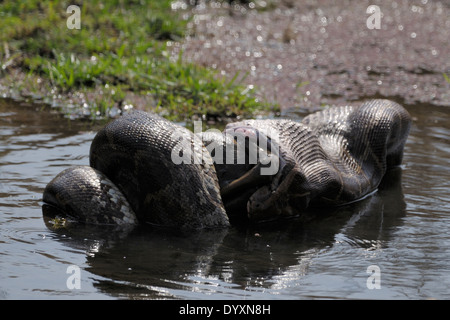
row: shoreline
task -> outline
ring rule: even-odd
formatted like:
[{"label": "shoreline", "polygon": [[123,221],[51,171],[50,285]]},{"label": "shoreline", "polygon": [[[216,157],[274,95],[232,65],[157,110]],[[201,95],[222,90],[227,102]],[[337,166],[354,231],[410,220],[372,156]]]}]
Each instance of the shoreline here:
[{"label": "shoreline", "polygon": [[[227,10],[213,12],[207,8],[198,8],[197,14],[200,18],[194,21],[197,36],[188,38],[181,47],[185,59],[227,74],[237,71],[250,73],[245,83],[260,88],[260,95],[279,104],[282,110],[293,109],[313,110],[323,105],[344,104],[369,98],[388,98],[408,104],[427,103],[440,106],[450,106],[450,4],[431,0],[392,2],[373,1],[365,0],[356,2],[348,1],[331,2],[326,0],[297,2],[284,0],[275,9],[260,12],[240,10],[235,7],[231,15]],[[372,4],[380,8],[380,29],[369,29],[367,25],[370,15],[366,12]]]},{"label": "shoreline", "polygon": [[[369,98],[386,98],[408,105],[428,103],[439,106],[450,107],[450,63],[449,54],[450,6],[439,1],[423,0],[417,5],[413,0],[387,4],[379,3],[382,13],[379,31],[366,28],[366,21],[369,16],[365,11],[371,3],[367,0],[351,4],[348,0],[335,5],[325,1],[299,3],[287,0],[269,1],[274,7],[250,9],[247,5],[201,2],[196,7],[184,8],[180,12],[190,16],[185,37],[177,41],[166,40],[166,49],[172,62],[178,57],[188,64],[209,70],[218,76],[241,84],[240,90],[257,103],[263,101],[266,106],[259,110],[264,115],[294,111],[314,111],[326,105],[356,103]],[[71,119],[113,117],[132,108],[156,111],[161,115],[176,118],[173,114],[178,112],[176,103],[169,109],[165,108],[154,94],[136,91],[130,88],[101,83],[94,86],[63,90],[42,75],[26,72],[15,66],[16,61],[24,58],[7,48],[8,43],[3,42],[3,74],[0,80],[0,97],[46,104],[59,109]],[[201,112],[181,111],[197,119],[212,109],[214,105],[205,105]],[[238,118],[258,114],[257,108],[250,112],[234,113]],[[212,121],[228,116],[212,112]]]}]

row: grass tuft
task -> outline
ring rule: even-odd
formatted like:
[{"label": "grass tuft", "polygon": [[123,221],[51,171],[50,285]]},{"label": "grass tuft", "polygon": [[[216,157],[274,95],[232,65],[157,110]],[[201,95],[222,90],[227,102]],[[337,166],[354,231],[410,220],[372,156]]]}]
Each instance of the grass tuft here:
[{"label": "grass tuft", "polygon": [[[241,84],[243,77],[237,74],[232,80],[220,76],[215,71],[183,61],[181,53],[177,59],[172,58],[167,44],[182,40],[186,34],[189,12],[172,11],[171,7],[172,1],[162,0],[65,1],[33,0],[23,1],[5,0],[0,3],[0,70],[0,75],[9,76],[18,70],[33,79],[39,78],[40,87],[51,87],[61,95],[70,97],[80,91],[84,97],[92,97],[84,105],[83,112],[98,116],[108,115],[111,109],[126,104],[129,96],[142,96],[153,103],[138,108],[157,110],[168,118],[183,120],[198,115],[221,117],[246,116],[273,109],[266,104],[254,98],[254,89]],[[68,29],[67,21],[71,14],[66,12],[68,5],[78,5],[80,9],[80,29]]]}]

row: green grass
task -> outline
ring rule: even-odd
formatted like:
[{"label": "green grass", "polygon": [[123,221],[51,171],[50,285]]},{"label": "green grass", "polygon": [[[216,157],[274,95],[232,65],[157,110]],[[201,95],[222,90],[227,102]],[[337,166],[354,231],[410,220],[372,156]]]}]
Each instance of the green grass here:
[{"label": "green grass", "polygon": [[450,84],[450,77],[445,73],[443,73],[444,78],[448,84],[449,82]]},{"label": "green grass", "polygon": [[[197,115],[220,116],[246,116],[270,110],[268,104],[255,99],[253,90],[242,84],[243,77],[237,74],[233,79],[222,78],[215,71],[183,61],[181,55],[175,59],[170,57],[168,44],[183,40],[186,34],[188,21],[178,12],[171,10],[171,1],[152,0],[78,1],[19,1],[7,0],[0,3],[0,77],[18,70],[32,78],[41,77],[43,85],[57,89],[60,94],[69,96],[76,92],[81,92],[88,96],[93,96],[92,101],[88,101],[92,114],[101,116],[107,113],[110,108],[123,102],[128,95],[151,97],[152,104],[143,108],[156,110],[171,119],[185,119]],[[67,7],[74,4],[80,7],[81,29],[69,29],[66,24],[71,13],[66,12]]]}]

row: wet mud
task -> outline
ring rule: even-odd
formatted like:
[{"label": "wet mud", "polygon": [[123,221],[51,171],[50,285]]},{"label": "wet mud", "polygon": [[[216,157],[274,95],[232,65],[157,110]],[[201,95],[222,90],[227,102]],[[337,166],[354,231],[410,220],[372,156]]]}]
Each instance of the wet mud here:
[{"label": "wet mud", "polygon": [[[404,104],[423,103],[442,106],[450,106],[450,84],[445,75],[450,73],[450,47],[449,43],[450,17],[450,2],[423,0],[375,1],[286,1],[255,1],[252,8],[235,4],[208,2],[196,6],[192,13],[192,24],[193,34],[180,45],[174,44],[173,53],[176,57],[181,49],[186,60],[219,70],[221,74],[232,77],[238,72],[250,89],[254,87],[260,98],[280,105],[282,111],[290,108],[312,110],[324,105],[337,104],[377,97],[390,98]],[[378,27],[375,12],[367,8],[373,5],[379,6]]]}]

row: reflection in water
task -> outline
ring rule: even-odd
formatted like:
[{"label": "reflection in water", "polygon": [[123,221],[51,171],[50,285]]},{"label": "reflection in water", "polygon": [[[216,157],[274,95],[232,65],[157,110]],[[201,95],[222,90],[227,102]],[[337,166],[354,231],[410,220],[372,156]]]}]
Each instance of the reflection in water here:
[{"label": "reflection in water", "polygon": [[[405,213],[405,206],[400,182],[401,169],[397,168],[388,172],[378,192],[362,201],[327,212],[318,212],[322,217],[306,224],[294,219],[252,226],[253,227],[210,230],[204,230],[188,234],[173,230],[142,227],[126,232],[112,231],[92,226],[78,226],[78,230],[73,230],[64,238],[66,245],[77,247],[85,244],[86,237],[94,238],[87,251],[87,270],[106,279],[94,284],[97,288],[114,296],[123,295],[152,297],[156,298],[179,296],[181,290],[208,293],[245,295],[246,290],[257,291],[265,290],[272,294],[281,294],[279,289],[289,285],[292,279],[298,280],[307,273],[308,267],[315,255],[328,250],[335,242],[346,241],[352,246],[362,248],[368,251],[378,250],[389,240],[392,231],[400,222]],[[68,231],[63,228],[63,235]]]},{"label": "reflection in water", "polygon": [[[90,144],[99,126],[81,122],[72,122],[37,105],[20,105],[14,101],[0,100],[0,298],[12,299],[37,298],[134,298],[227,299],[376,298],[386,299],[395,298],[450,298],[450,231],[450,172],[448,168],[450,164],[450,113],[447,109],[425,105],[407,106],[415,120],[405,150],[404,162],[401,168],[391,171],[377,193],[360,202],[338,208],[332,212],[316,212],[322,217],[305,225],[294,219],[244,228],[205,231],[189,234],[147,227],[125,230],[80,226],[67,229],[51,229],[46,226],[51,222],[42,218],[42,193],[45,186],[54,176],[70,165],[87,165]],[[74,264],[81,268],[81,290],[68,290],[66,267]],[[381,290],[370,290],[366,287],[367,269],[372,264],[381,268]]]}]

